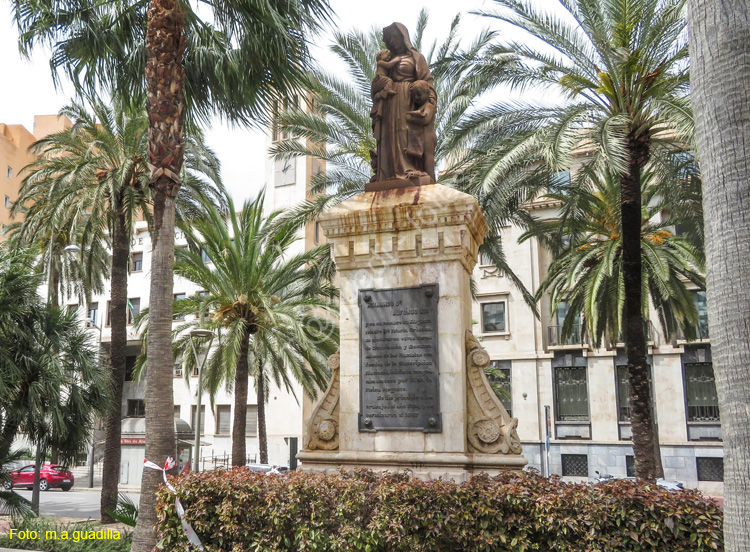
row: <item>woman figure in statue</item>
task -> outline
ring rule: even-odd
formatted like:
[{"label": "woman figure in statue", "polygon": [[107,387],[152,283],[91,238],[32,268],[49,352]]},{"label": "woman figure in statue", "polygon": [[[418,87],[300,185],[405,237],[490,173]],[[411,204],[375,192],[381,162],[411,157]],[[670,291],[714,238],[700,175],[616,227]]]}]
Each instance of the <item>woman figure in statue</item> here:
[{"label": "woman figure in statue", "polygon": [[381,61],[371,89],[373,100],[373,127],[377,144],[377,151],[372,163],[375,173],[371,181],[378,182],[389,180],[410,180],[416,184],[435,183],[435,169],[434,165],[435,137],[434,122],[437,99],[433,84],[433,79],[424,56],[412,46],[406,27],[399,23],[394,23],[383,29],[383,40],[391,55],[386,64]]}]

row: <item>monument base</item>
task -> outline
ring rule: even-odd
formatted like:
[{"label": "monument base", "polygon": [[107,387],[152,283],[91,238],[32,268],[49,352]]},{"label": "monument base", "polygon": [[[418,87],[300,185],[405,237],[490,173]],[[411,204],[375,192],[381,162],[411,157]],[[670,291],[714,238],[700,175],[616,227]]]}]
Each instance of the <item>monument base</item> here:
[{"label": "monument base", "polygon": [[462,453],[377,452],[357,451],[340,451],[336,452],[320,451],[302,451],[296,456],[302,463],[299,469],[306,472],[319,473],[336,473],[341,469],[365,468],[378,472],[396,473],[405,471],[417,478],[426,480],[439,478],[461,482],[468,480],[471,476],[486,472],[490,476],[496,475],[503,470],[522,470],[528,461],[521,455],[493,455]]},{"label": "monument base", "polygon": [[307,415],[302,450],[298,455],[304,471],[323,472],[360,468],[391,472],[408,471],[420,479],[441,478],[463,481],[476,474],[522,469],[526,464],[517,430],[518,420],[509,416],[484,374],[491,360],[472,333],[471,273],[477,260],[478,248],[489,229],[475,198],[454,189],[435,184],[358,194],[321,215],[319,220],[331,246],[340,276],[340,351],[329,359],[332,375],[327,391]]}]

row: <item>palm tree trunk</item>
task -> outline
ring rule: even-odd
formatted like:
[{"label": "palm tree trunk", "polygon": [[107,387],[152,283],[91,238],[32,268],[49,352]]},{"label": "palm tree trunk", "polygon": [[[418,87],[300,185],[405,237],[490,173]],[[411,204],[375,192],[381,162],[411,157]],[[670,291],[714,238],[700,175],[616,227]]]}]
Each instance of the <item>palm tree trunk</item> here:
[{"label": "palm tree trunk", "polygon": [[653,416],[645,333],[642,306],[641,230],[642,224],[641,201],[641,169],[648,161],[648,144],[631,135],[629,139],[630,159],[628,173],[621,175],[622,254],[625,301],[625,313],[626,347],[630,386],[631,422],[636,475],[639,479],[651,481],[656,480],[655,457],[659,452],[659,444],[654,438]]},{"label": "palm tree trunk", "polygon": [[115,207],[116,214],[112,240],[113,250],[111,272],[111,290],[110,305],[111,343],[110,354],[113,396],[110,410],[105,421],[105,435],[102,481],[102,491],[100,505],[102,523],[112,523],[116,521],[108,514],[114,511],[117,505],[121,455],[121,434],[122,398],[125,372],[127,337],[127,293],[129,238],[127,231],[121,197],[117,197],[119,203]]},{"label": "palm tree trunk", "polygon": [[232,466],[244,466],[246,462],[246,420],[248,389],[249,367],[248,359],[250,332],[246,327],[242,337],[240,352],[235,374],[234,391],[234,400],[235,402],[232,435]]},{"label": "palm tree trunk", "polygon": [[[166,458],[176,454],[174,429],[172,379],[173,358],[171,345],[174,248],[175,204],[184,152],[183,128],[184,118],[184,88],[185,76],[182,60],[185,47],[185,17],[179,2],[172,0],[151,0],[148,6],[146,44],[146,77],[148,94],[149,138],[148,144],[154,194],[153,217],[154,223],[150,294],[150,327],[147,346],[148,359],[145,402],[146,416],[146,459],[162,465]],[[157,470],[145,469],[143,473],[138,521],[134,534],[131,552],[151,552],[156,544],[156,491],[162,476]]]},{"label": "palm tree trunk", "polygon": [[262,361],[258,360],[258,373],[256,378],[257,396],[258,420],[258,429],[259,459],[261,464],[268,464],[268,445],[266,427],[266,418],[265,403],[266,397],[265,388],[265,384],[263,376],[263,366]]},{"label": "palm tree trunk", "polygon": [[33,485],[32,489],[31,508],[38,515],[39,513],[40,491],[39,485],[40,483],[40,472],[41,466],[44,460],[44,452],[41,446],[37,444],[37,448],[35,456],[35,463]]},{"label": "palm tree trunk", "polygon": [[750,214],[747,209],[750,204],[750,118],[750,4],[731,0],[690,0],[689,11],[691,58],[691,98],[695,114],[696,132],[702,177],[707,267],[708,310],[713,363],[721,415],[724,452],[724,531],[726,552],[747,551],[750,538],[750,422],[748,412],[750,401],[750,342],[747,334],[750,327]]}]

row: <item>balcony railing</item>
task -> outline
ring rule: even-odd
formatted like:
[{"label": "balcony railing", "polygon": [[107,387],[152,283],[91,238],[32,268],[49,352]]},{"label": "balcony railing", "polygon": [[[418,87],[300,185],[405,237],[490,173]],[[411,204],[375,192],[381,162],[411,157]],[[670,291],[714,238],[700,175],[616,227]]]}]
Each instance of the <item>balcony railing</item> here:
[{"label": "balcony railing", "polygon": [[585,327],[581,324],[573,324],[570,335],[566,339],[562,339],[562,326],[558,325],[552,325],[548,326],[548,343],[550,347],[559,346],[571,346],[583,344],[585,339]]}]

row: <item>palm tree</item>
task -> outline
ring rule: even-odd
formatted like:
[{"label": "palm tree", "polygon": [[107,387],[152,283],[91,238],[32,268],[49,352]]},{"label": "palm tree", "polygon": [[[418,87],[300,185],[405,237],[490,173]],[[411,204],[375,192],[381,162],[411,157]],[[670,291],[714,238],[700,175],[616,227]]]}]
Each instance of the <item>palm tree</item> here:
[{"label": "palm tree", "polygon": [[750,440],[747,435],[748,421],[747,405],[750,401],[750,379],[746,368],[750,362],[750,345],[747,338],[750,316],[747,292],[750,288],[750,258],[747,254],[747,237],[750,233],[750,218],[746,209],[749,179],[747,147],[748,134],[747,114],[750,109],[750,74],[745,63],[750,35],[750,8],[746,2],[736,3],[689,0],[690,44],[693,56],[693,67],[691,71],[692,100],[695,111],[698,151],[703,177],[703,191],[706,221],[707,278],[710,283],[708,303],[713,358],[722,423],[725,457],[725,505],[724,510],[726,550],[732,552],[746,551],[750,536],[750,520],[746,514],[750,509],[750,465],[744,460],[750,456]]},{"label": "palm tree", "polygon": [[[152,389],[170,386],[172,361],[171,342],[174,242],[174,199],[179,190],[184,148],[183,128],[186,119],[205,122],[215,112],[235,122],[248,123],[262,121],[274,101],[287,98],[304,86],[309,34],[318,28],[318,20],[328,18],[330,9],[326,0],[228,2],[213,0],[201,3],[200,15],[189,2],[169,0],[99,2],[92,0],[58,1],[13,0],[14,19],[19,29],[22,51],[28,53],[37,43],[52,46],[52,65],[58,78],[61,71],[69,76],[78,90],[107,89],[118,97],[146,101],[149,118],[148,160],[151,167],[151,184],[154,194],[154,230],[150,306],[153,319],[149,340],[150,358],[156,369],[148,370],[147,383]],[[147,457],[158,463],[176,452],[170,395],[152,393],[146,397]],[[142,480],[141,509],[132,551],[148,552],[155,546],[155,493],[160,474],[147,470]]]},{"label": "palm tree", "polygon": [[[49,303],[43,305],[39,297],[30,295],[27,288],[24,295],[28,300],[28,307],[21,310],[17,300],[4,302],[15,307],[12,327],[3,324],[2,333],[3,351],[0,371],[4,385],[0,410],[3,424],[0,456],[6,456],[16,433],[22,428],[36,448],[36,465],[32,508],[38,512],[39,496],[39,470],[41,461],[47,451],[55,449],[63,462],[73,462],[77,453],[85,446],[91,432],[94,416],[103,413],[111,405],[110,376],[96,361],[96,354],[85,329],[78,324],[75,312],[67,312]],[[3,251],[0,256],[10,263],[21,261],[26,252],[10,253]],[[25,276],[28,281],[38,283],[31,273],[26,272]],[[16,284],[14,268],[10,284]]]},{"label": "palm tree", "polygon": [[[479,110],[464,124],[456,142],[472,149],[475,161],[471,177],[464,181],[463,188],[473,194],[484,194],[499,213],[543,192],[557,172],[571,169],[574,152],[581,153],[582,164],[589,170],[610,170],[618,175],[621,183],[622,257],[626,345],[631,386],[632,425],[637,477],[652,481],[655,477],[655,444],[642,309],[641,270],[641,173],[647,164],[657,165],[675,152],[693,147],[693,129],[688,94],[688,52],[683,0],[561,0],[557,12],[547,12],[530,4],[507,0],[495,0],[501,10],[480,12],[525,32],[524,39],[496,44],[476,67],[477,73],[495,75],[495,82],[517,91],[540,90],[561,98],[556,102],[522,100],[497,103]],[[573,187],[583,187],[583,183],[574,180]]]},{"label": "palm tree", "polygon": [[[110,364],[114,387],[114,400],[105,421],[104,463],[101,502],[102,521],[106,523],[114,521],[109,514],[117,505],[120,457],[121,407],[127,344],[127,287],[130,247],[137,219],[150,221],[150,173],[146,160],[148,122],[144,110],[117,103],[113,109],[94,99],[90,112],[83,106],[75,103],[63,109],[62,114],[76,122],[72,127],[39,140],[31,147],[38,159],[25,168],[26,175],[13,210],[25,212],[25,220],[17,227],[18,241],[33,241],[50,221],[60,221],[61,227],[77,229],[81,252],[98,252],[96,267],[100,266],[102,256],[110,272],[111,292],[109,315],[111,327]],[[186,162],[183,178],[184,184],[177,197],[178,215],[194,216],[199,198],[206,196],[222,207],[223,188],[218,176],[218,162],[212,152],[203,146],[201,133],[195,133],[186,140]],[[93,261],[91,254],[79,260],[81,266]],[[108,242],[112,250],[111,263],[105,251]],[[84,273],[91,274],[100,272],[91,268]]]},{"label": "palm tree", "polygon": [[[537,299],[551,292],[551,310],[555,311],[561,302],[566,301],[569,308],[564,320],[561,338],[566,340],[581,315],[588,334],[597,348],[606,337],[611,345],[621,341],[623,326],[624,288],[622,258],[622,230],[620,216],[620,187],[618,174],[607,173],[594,175],[590,194],[579,190],[582,197],[576,199],[576,212],[570,215],[541,220],[522,239],[535,235],[551,246],[554,256],[547,275],[537,291]],[[644,173],[642,196],[644,200],[641,225],[641,243],[644,290],[641,307],[644,319],[648,320],[649,302],[653,305],[664,333],[669,338],[675,337],[681,329],[688,339],[694,339],[698,319],[692,296],[684,282],[688,281],[705,290],[701,250],[685,238],[674,234],[674,226],[681,221],[673,216],[665,219],[661,216],[672,199],[663,195],[663,187],[658,174]],[[566,204],[568,198],[566,193],[548,193],[548,197]],[[562,244],[558,239],[561,235],[567,238]]]},{"label": "palm tree", "polygon": [[[195,316],[175,329],[174,346],[176,358],[183,357],[186,375],[192,372],[194,359],[190,351],[190,330],[200,327],[216,330],[219,335],[218,343],[208,354],[202,380],[212,399],[223,384],[234,390],[234,417],[232,433],[232,465],[246,465],[246,417],[249,376],[254,380],[258,410],[258,430],[260,463],[268,463],[265,408],[271,383],[294,393],[294,384],[299,383],[307,394],[314,397],[318,388],[325,388],[328,378],[327,359],[338,347],[338,331],[335,322],[337,290],[331,283],[332,265],[328,246],[322,246],[296,255],[291,250],[298,237],[292,224],[276,228],[273,224],[279,213],[263,216],[264,192],[253,200],[245,203],[239,213],[235,213],[233,202],[229,199],[230,211],[228,216],[208,203],[202,218],[181,224],[190,247],[177,249],[175,273],[201,286],[205,293],[175,302],[175,314]],[[204,254],[211,260],[206,264]]]},{"label": "palm tree", "polygon": [[11,398],[17,391],[13,383],[21,376],[21,369],[17,366],[15,353],[10,347],[13,343],[28,339],[24,326],[21,322],[33,313],[41,305],[36,291],[43,280],[40,272],[35,269],[35,257],[31,250],[6,246],[0,248],[0,334],[3,338],[0,347],[0,412],[0,458],[10,457],[12,444],[18,429],[18,421],[5,408],[10,403]]}]

